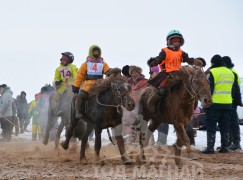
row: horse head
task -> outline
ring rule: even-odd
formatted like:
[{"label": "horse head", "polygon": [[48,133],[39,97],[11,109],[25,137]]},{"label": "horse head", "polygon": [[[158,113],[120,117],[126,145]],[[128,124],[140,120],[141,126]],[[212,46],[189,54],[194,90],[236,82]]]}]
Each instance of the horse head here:
[{"label": "horse head", "polygon": [[126,82],[124,82],[120,80],[115,80],[115,81],[111,83],[111,85],[112,91],[116,98],[118,98],[119,102],[123,106],[129,111],[132,111],[135,107],[135,103],[133,99],[130,94],[131,88],[131,86]]},{"label": "horse head", "polygon": [[201,68],[195,67],[193,66],[189,72],[190,74],[189,76],[190,82],[189,82],[191,86],[191,92],[190,90],[191,95],[195,97],[200,101],[203,108],[206,108],[210,106],[211,104],[211,92],[209,82],[206,75],[205,74]]}]

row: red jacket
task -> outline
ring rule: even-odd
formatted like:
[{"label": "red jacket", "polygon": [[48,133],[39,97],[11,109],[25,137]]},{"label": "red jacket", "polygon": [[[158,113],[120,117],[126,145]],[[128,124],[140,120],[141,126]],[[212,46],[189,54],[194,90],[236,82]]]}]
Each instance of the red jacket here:
[{"label": "red jacket", "polygon": [[140,75],[140,77],[139,78],[135,80],[131,77],[128,81],[131,86],[132,90],[131,91],[131,95],[133,98],[136,104],[137,102],[138,104],[139,97],[144,88],[148,87],[147,86],[147,82],[148,80],[143,76],[145,75]]}]

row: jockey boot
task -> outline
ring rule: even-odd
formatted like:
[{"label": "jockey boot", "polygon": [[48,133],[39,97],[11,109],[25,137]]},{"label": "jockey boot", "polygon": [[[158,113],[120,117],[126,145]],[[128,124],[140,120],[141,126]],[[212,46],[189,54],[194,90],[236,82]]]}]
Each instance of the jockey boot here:
[{"label": "jockey boot", "polygon": [[225,153],[229,152],[228,148],[228,144],[229,134],[224,132],[222,133],[221,134],[221,146],[218,152],[221,153]]},{"label": "jockey boot", "polygon": [[202,153],[207,154],[213,154],[214,152],[215,137],[215,133],[207,132],[207,148],[205,150],[201,151]]},{"label": "jockey boot", "polygon": [[159,96],[164,97],[164,96],[166,92],[166,88],[165,87],[161,87],[160,89],[159,87]]},{"label": "jockey boot", "polygon": [[84,117],[84,113],[85,109],[84,110],[85,106],[85,101],[87,97],[87,93],[85,92],[84,94],[84,91],[80,91],[80,92],[76,97],[75,105],[76,113],[76,118],[78,119],[82,119]]},{"label": "jockey boot", "polygon": [[233,151],[237,150],[241,150],[240,139],[241,141],[240,132],[238,129],[237,131],[233,131],[232,134],[232,141],[233,143],[230,147],[229,145],[229,150],[233,150]]}]

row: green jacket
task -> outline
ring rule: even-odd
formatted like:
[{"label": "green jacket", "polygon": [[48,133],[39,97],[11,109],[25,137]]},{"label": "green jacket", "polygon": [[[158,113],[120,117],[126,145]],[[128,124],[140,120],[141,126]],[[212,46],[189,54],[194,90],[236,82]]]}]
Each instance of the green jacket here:
[{"label": "green jacket", "polygon": [[67,86],[73,85],[72,84],[77,74],[77,70],[78,70],[76,66],[77,65],[69,64],[66,66],[61,65],[57,68],[56,68],[54,81],[58,81],[62,80],[62,82],[57,88],[59,94],[60,92],[60,94],[64,92],[67,88]]}]

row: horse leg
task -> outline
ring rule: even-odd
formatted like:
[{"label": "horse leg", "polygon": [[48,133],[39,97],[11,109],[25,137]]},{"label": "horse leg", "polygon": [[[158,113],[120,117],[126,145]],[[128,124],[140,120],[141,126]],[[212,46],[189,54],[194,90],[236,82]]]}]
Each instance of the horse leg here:
[{"label": "horse leg", "polygon": [[147,123],[148,123],[147,121],[143,119],[143,115],[139,113],[138,118],[140,125],[139,144],[140,143],[139,157],[139,161],[141,162],[145,162],[146,160],[144,153],[144,149],[148,144],[150,137],[152,133],[148,130]]},{"label": "horse leg", "polygon": [[185,126],[181,124],[177,124],[179,125],[174,125],[174,127],[176,131],[177,136],[177,140],[175,144],[174,143],[175,155],[175,160],[176,166],[177,164],[179,168],[182,168],[181,153],[182,149],[183,151],[183,146],[184,144],[187,148],[187,153],[190,154],[191,150],[190,145],[190,141],[187,135],[185,130]]},{"label": "horse leg", "polygon": [[60,144],[63,148],[63,149],[67,150],[69,145],[69,142],[71,138],[73,135],[73,131],[77,123],[73,124],[74,123],[70,123],[69,127],[66,128],[66,134],[65,135],[66,139],[62,142]]},{"label": "horse leg", "polygon": [[[149,126],[149,127],[146,127],[147,130],[146,131],[145,139],[144,140],[144,135],[142,134],[145,134],[141,132],[140,138],[142,138],[142,140],[140,140],[140,143],[143,142],[145,143],[140,146],[139,160],[142,162],[146,162],[146,159],[144,153],[144,148],[148,146],[149,144],[149,140],[150,140],[153,133],[159,126],[160,124],[160,122],[152,121],[150,125]],[[144,127],[140,129],[143,129],[144,128],[145,130],[145,125],[144,126]],[[146,125],[147,126],[147,123]]]},{"label": "horse leg", "polygon": [[100,129],[96,129],[95,132],[95,144],[94,144],[96,156],[96,162],[100,163],[98,162],[100,162],[100,158],[99,154],[100,156],[101,142],[101,134],[102,130]]},{"label": "horse leg", "polygon": [[68,149],[69,143],[70,140],[73,135],[73,132],[75,128],[79,121],[79,119],[75,118],[75,98],[72,99],[71,110],[71,116],[68,128],[66,125],[66,135],[65,133],[66,138],[65,141],[61,142],[61,144],[60,144],[65,150]]},{"label": "horse leg", "polygon": [[48,111],[48,121],[46,129],[45,134],[43,141],[43,144],[46,145],[48,144],[49,137],[49,133],[50,131],[54,126],[57,120],[57,118],[54,113],[53,108],[52,110],[51,106],[50,104]]},{"label": "horse leg", "polygon": [[146,159],[144,153],[144,149],[147,145],[148,146],[150,138],[153,133],[158,127],[160,124],[160,122],[152,120],[151,125],[150,123],[149,127],[147,126],[148,122],[145,120],[143,120],[143,117],[140,113],[139,118],[141,124],[140,135],[140,147],[139,156],[139,160],[142,162],[146,161]]},{"label": "horse leg", "polygon": [[115,125],[114,130],[115,136],[119,150],[121,156],[121,160],[122,159],[124,164],[127,165],[128,165],[132,164],[132,160],[128,157],[125,151],[124,138],[123,140],[122,133],[122,124],[120,124],[116,126]]},{"label": "horse leg", "polygon": [[60,136],[63,130],[64,126],[64,120],[62,116],[61,121],[61,123],[59,124],[55,139],[55,148],[58,148],[60,139]]},{"label": "horse leg", "polygon": [[88,141],[88,137],[92,131],[93,129],[93,125],[89,123],[87,123],[87,127],[85,132],[83,136],[81,142],[82,140],[81,144],[80,155],[80,163],[85,164],[87,163],[87,159],[85,157],[85,153],[86,145]]}]

